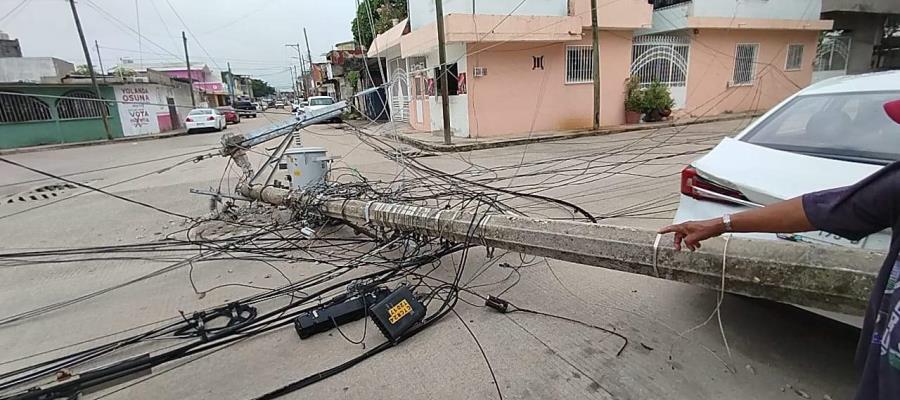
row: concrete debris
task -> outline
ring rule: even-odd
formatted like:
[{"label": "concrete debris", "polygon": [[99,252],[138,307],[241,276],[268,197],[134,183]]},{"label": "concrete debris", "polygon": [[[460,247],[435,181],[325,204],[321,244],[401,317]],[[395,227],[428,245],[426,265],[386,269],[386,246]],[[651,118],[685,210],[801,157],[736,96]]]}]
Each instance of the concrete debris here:
[{"label": "concrete debris", "polygon": [[756,375],[756,373],[755,369],[752,365],[748,364],[744,367],[748,370],[747,371],[754,375]]}]

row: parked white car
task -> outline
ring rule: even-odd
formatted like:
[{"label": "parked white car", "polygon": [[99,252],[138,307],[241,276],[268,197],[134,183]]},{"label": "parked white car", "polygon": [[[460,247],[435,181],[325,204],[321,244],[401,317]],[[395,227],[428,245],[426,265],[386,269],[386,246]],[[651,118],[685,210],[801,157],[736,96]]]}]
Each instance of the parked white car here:
[{"label": "parked white car", "polygon": [[224,115],[216,110],[211,108],[198,108],[190,111],[184,122],[186,128],[188,133],[192,133],[202,130],[209,130],[220,131],[227,128],[226,120]]},{"label": "parked white car", "polygon": [[[733,138],[725,138],[715,148],[682,171],[680,203],[675,218],[676,222],[711,218],[795,197],[810,192],[853,184],[889,163],[900,159],[900,126],[889,118],[883,108],[885,102],[900,99],[900,70],[828,79],[805,88],[776,106]],[[855,242],[822,232],[796,234],[790,239],[878,250],[886,250],[891,238],[886,231]],[[757,238],[778,239],[774,234],[745,234]]]},{"label": "parked white car", "polygon": [[[317,111],[327,107],[336,103],[336,102],[332,97],[328,96],[310,96],[307,101],[307,105],[302,108],[302,113],[308,116],[313,116],[317,114]],[[340,121],[340,116],[333,119]]]},{"label": "parked white car", "polygon": [[[886,113],[883,106],[887,102],[900,99],[900,70],[832,78],[809,86],[777,105],[733,138],[725,138],[710,152],[693,162],[682,171],[680,203],[675,216],[675,223],[714,218],[796,197],[810,192],[854,184],[887,164],[900,159],[900,124],[894,122]],[[761,234],[735,234],[748,237],[767,239],[786,239],[821,244],[831,244],[881,251],[886,251],[890,242],[890,232],[879,232],[856,242],[820,231],[787,235]],[[860,321],[823,314],[856,325]]]}]

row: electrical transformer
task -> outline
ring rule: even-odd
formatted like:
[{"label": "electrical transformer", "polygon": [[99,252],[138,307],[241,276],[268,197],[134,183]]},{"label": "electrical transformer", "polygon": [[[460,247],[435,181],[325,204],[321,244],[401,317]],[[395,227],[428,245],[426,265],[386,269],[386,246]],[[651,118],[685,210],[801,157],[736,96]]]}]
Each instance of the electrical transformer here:
[{"label": "electrical transformer", "polygon": [[292,190],[301,190],[311,186],[320,185],[325,183],[326,176],[329,170],[332,158],[328,157],[326,149],[321,147],[301,147],[287,149],[284,153],[278,168],[285,172],[285,178]]}]

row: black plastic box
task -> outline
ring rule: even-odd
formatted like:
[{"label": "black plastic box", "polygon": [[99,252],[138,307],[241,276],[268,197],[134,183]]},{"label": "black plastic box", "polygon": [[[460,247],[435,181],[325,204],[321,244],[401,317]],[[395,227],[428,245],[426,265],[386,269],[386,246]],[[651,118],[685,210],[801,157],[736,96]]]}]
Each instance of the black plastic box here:
[{"label": "black plastic box", "polygon": [[426,307],[420,302],[416,298],[410,290],[405,286],[401,286],[395,290],[383,300],[370,308],[370,313],[375,324],[388,340],[395,341],[414,325],[422,320],[426,314]]}]

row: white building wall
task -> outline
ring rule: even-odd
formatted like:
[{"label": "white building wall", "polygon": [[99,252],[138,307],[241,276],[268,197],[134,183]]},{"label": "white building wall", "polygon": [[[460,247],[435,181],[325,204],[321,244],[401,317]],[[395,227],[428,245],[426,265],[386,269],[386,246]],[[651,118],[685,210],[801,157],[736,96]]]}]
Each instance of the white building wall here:
[{"label": "white building wall", "polygon": [[178,88],[157,84],[127,84],[123,85],[115,85],[114,90],[118,106],[119,114],[125,136],[131,136],[162,133],[162,128],[159,122],[160,118],[170,119],[169,110],[166,99],[170,97],[175,101],[177,116],[177,121],[172,121],[172,126],[182,127],[182,121],[191,110],[190,93],[186,84]]},{"label": "white building wall", "polygon": [[[469,107],[467,94],[461,94],[462,95],[449,96],[450,110],[450,123],[453,136],[458,137],[469,137]],[[452,43],[447,45],[446,50],[447,63],[457,62],[457,69],[459,73],[465,73],[467,69],[466,44],[462,43]],[[431,96],[428,101],[430,110],[431,131],[441,132],[443,129],[443,119],[441,99],[440,93],[436,90],[435,96]],[[426,63],[429,67],[429,78],[438,79],[434,74],[434,67],[440,65],[437,49],[426,54]],[[435,89],[438,85],[435,81]]]},{"label": "white building wall", "polygon": [[[561,16],[568,16],[568,0],[532,0],[523,2],[519,0],[480,0],[474,2],[475,13],[493,15],[506,15],[515,10],[511,15]],[[436,20],[434,0],[408,0],[410,28],[414,30],[432,23]],[[473,14],[473,0],[443,0],[443,14]]]},{"label": "white building wall", "polygon": [[60,78],[74,71],[74,65],[62,60],[49,57],[2,57],[0,60],[0,82],[14,83],[16,82],[39,83],[45,78],[55,80],[58,84]]},{"label": "white building wall", "polygon": [[691,15],[697,17],[726,17],[772,19],[805,20],[819,20],[822,0],[694,0],[690,3],[692,10]]}]

